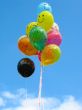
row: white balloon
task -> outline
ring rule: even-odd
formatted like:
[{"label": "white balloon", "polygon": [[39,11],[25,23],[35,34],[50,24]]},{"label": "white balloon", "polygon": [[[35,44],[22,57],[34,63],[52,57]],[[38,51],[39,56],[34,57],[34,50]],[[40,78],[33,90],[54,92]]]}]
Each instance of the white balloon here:
[{"label": "white balloon", "polygon": [[53,28],[57,29],[59,32],[59,27],[57,23],[54,23],[53,26]]}]

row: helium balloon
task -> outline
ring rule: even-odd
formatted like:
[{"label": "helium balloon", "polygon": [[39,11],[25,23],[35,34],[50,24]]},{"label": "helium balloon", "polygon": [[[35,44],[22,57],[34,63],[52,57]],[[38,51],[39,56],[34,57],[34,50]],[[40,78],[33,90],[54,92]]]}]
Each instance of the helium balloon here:
[{"label": "helium balloon", "polygon": [[34,27],[30,32],[29,36],[31,44],[38,50],[42,50],[46,44],[47,36],[47,35],[44,29],[40,27]]},{"label": "helium balloon", "polygon": [[50,12],[46,11],[41,12],[38,16],[37,20],[38,22],[38,26],[41,26],[43,28],[47,31],[51,28],[54,22],[54,20],[53,16]]},{"label": "helium balloon", "polygon": [[26,28],[26,33],[28,36],[30,32],[33,27],[37,26],[37,22],[32,22],[28,24]]},{"label": "helium balloon", "polygon": [[38,51],[32,46],[30,42],[28,37],[25,35],[24,35],[21,37],[20,38],[18,41],[18,47],[20,51],[26,55],[31,56],[32,55],[36,55]]},{"label": "helium balloon", "polygon": [[59,31],[59,27],[57,23],[54,23],[52,27],[54,30],[54,28],[58,31]]},{"label": "helium balloon", "polygon": [[60,57],[61,53],[60,49],[57,45],[51,44],[49,45],[47,45],[42,52],[41,57],[41,64],[45,66],[46,66],[50,64],[52,64],[58,61]]},{"label": "helium balloon", "polygon": [[50,30],[49,29],[47,33],[51,32],[51,31],[55,30],[59,32],[59,27],[57,23],[54,23]]},{"label": "helium balloon", "polygon": [[24,77],[28,77],[32,75],[35,69],[35,65],[34,65],[33,61],[28,58],[25,58],[21,59],[18,63],[17,68],[20,75]]},{"label": "helium balloon", "polygon": [[48,35],[47,41],[47,45],[51,44],[55,44],[59,46],[60,45],[62,41],[62,37],[59,31],[58,31],[54,28],[52,31],[48,32],[47,37]]},{"label": "helium balloon", "polygon": [[40,62],[41,60],[41,53],[43,52],[39,51],[37,55],[38,55],[38,58]]},{"label": "helium balloon", "polygon": [[47,11],[52,12],[52,8],[51,7],[48,3],[42,2],[38,7],[38,14],[42,12],[43,11]]}]

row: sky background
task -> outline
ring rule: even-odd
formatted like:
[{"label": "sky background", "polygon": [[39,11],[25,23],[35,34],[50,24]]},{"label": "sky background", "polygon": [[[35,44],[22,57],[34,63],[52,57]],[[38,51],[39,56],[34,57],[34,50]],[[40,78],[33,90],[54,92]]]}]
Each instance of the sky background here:
[{"label": "sky background", "polygon": [[47,1],[41,0],[0,0],[0,92],[7,91],[15,92],[18,89],[23,88],[27,88],[28,93],[35,95],[37,98],[38,92],[39,81],[40,69],[40,64],[38,58],[34,56],[35,57],[28,57],[30,58],[34,61],[35,65],[35,70],[34,74],[30,77],[26,79],[20,76],[18,72],[17,71],[17,64],[20,59],[28,56],[23,55],[18,49],[17,44],[19,37],[25,34],[25,31],[27,24],[33,21],[36,21],[37,17],[37,9],[38,5],[42,2],[48,2],[52,7],[54,18],[56,23],[58,23],[60,28],[60,33],[61,31],[63,41],[60,47],[62,52],[62,55],[59,61],[55,64],[45,67],[44,66],[43,75],[43,81],[42,96],[45,97],[56,97],[62,99],[63,96],[71,95],[80,100],[82,100],[82,0],[45,0]]}]

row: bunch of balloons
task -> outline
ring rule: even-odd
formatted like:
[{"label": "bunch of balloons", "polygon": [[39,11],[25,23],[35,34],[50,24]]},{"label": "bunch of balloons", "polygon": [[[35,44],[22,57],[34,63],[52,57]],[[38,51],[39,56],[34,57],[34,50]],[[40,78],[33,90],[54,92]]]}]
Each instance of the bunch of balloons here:
[{"label": "bunch of balloons", "polygon": [[[28,56],[37,55],[39,59],[39,60],[41,63],[41,65],[46,66],[54,63],[58,61],[61,55],[61,51],[59,47],[62,41],[62,37],[59,31],[59,27],[58,26],[54,20],[54,17],[52,13],[52,9],[50,5],[47,3],[41,3],[38,7],[38,9],[37,20],[34,22],[29,23],[26,28],[26,35],[23,35],[23,36],[19,38],[18,43],[18,47],[21,52]],[[21,60],[18,64],[18,70],[19,70],[21,69],[20,68],[24,69],[22,71],[27,67],[28,69],[25,71],[29,71],[29,70],[28,65],[25,67],[19,67],[20,65]],[[28,58],[27,60],[22,59],[23,61],[22,65],[24,64],[24,60],[25,61],[27,61],[28,64],[28,62]],[[31,73],[35,72],[34,71],[34,69],[33,70]],[[33,63],[29,63],[30,64],[34,64]],[[34,65],[33,65],[33,69],[34,67]],[[18,72],[22,73],[20,71]],[[25,64],[27,63],[25,62]]]}]

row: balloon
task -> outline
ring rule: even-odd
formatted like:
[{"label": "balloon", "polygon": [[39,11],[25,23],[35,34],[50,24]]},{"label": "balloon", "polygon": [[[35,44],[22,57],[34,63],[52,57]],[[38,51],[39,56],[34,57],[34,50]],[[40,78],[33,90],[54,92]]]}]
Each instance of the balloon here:
[{"label": "balloon", "polygon": [[37,22],[32,22],[28,24],[26,28],[26,33],[28,36],[30,32],[33,27],[37,26]]},{"label": "balloon", "polygon": [[58,31],[54,28],[52,31],[48,32],[47,37],[48,35],[47,44],[47,45],[51,44],[55,44],[59,46],[60,45],[62,41],[62,37],[59,31]]},{"label": "balloon", "polygon": [[47,31],[51,28],[54,22],[54,20],[53,16],[50,12],[46,11],[41,12],[38,16],[37,20],[38,22],[38,26],[41,26],[43,28]]},{"label": "balloon", "polygon": [[39,51],[38,54],[38,58],[40,62],[41,60],[41,53],[43,52]]},{"label": "balloon", "polygon": [[41,57],[41,64],[45,66],[46,66],[50,64],[52,64],[58,61],[60,57],[61,53],[60,49],[57,45],[51,44],[49,45],[47,45],[42,52]]},{"label": "balloon", "polygon": [[34,65],[33,61],[28,58],[25,58],[21,59],[18,63],[17,68],[20,75],[24,77],[28,77],[32,75],[35,69],[35,65]]},{"label": "balloon", "polygon": [[47,33],[51,32],[51,31],[55,30],[59,32],[59,27],[57,23],[54,23],[50,30],[49,29]]},{"label": "balloon", "polygon": [[54,30],[54,28],[58,31],[59,31],[59,27],[57,23],[54,23],[52,27]]},{"label": "balloon", "polygon": [[46,44],[47,36],[46,32],[45,31],[45,30],[40,27],[34,27],[30,32],[29,36],[31,44],[38,50],[42,50]]},{"label": "balloon", "polygon": [[24,35],[21,37],[20,38],[18,41],[18,47],[20,51],[26,55],[32,56],[30,55],[36,55],[38,51],[32,46],[29,40],[29,38],[25,35]]},{"label": "balloon", "polygon": [[42,12],[43,11],[47,11],[52,12],[52,8],[51,7],[48,3],[42,2],[38,7],[38,14]]}]

